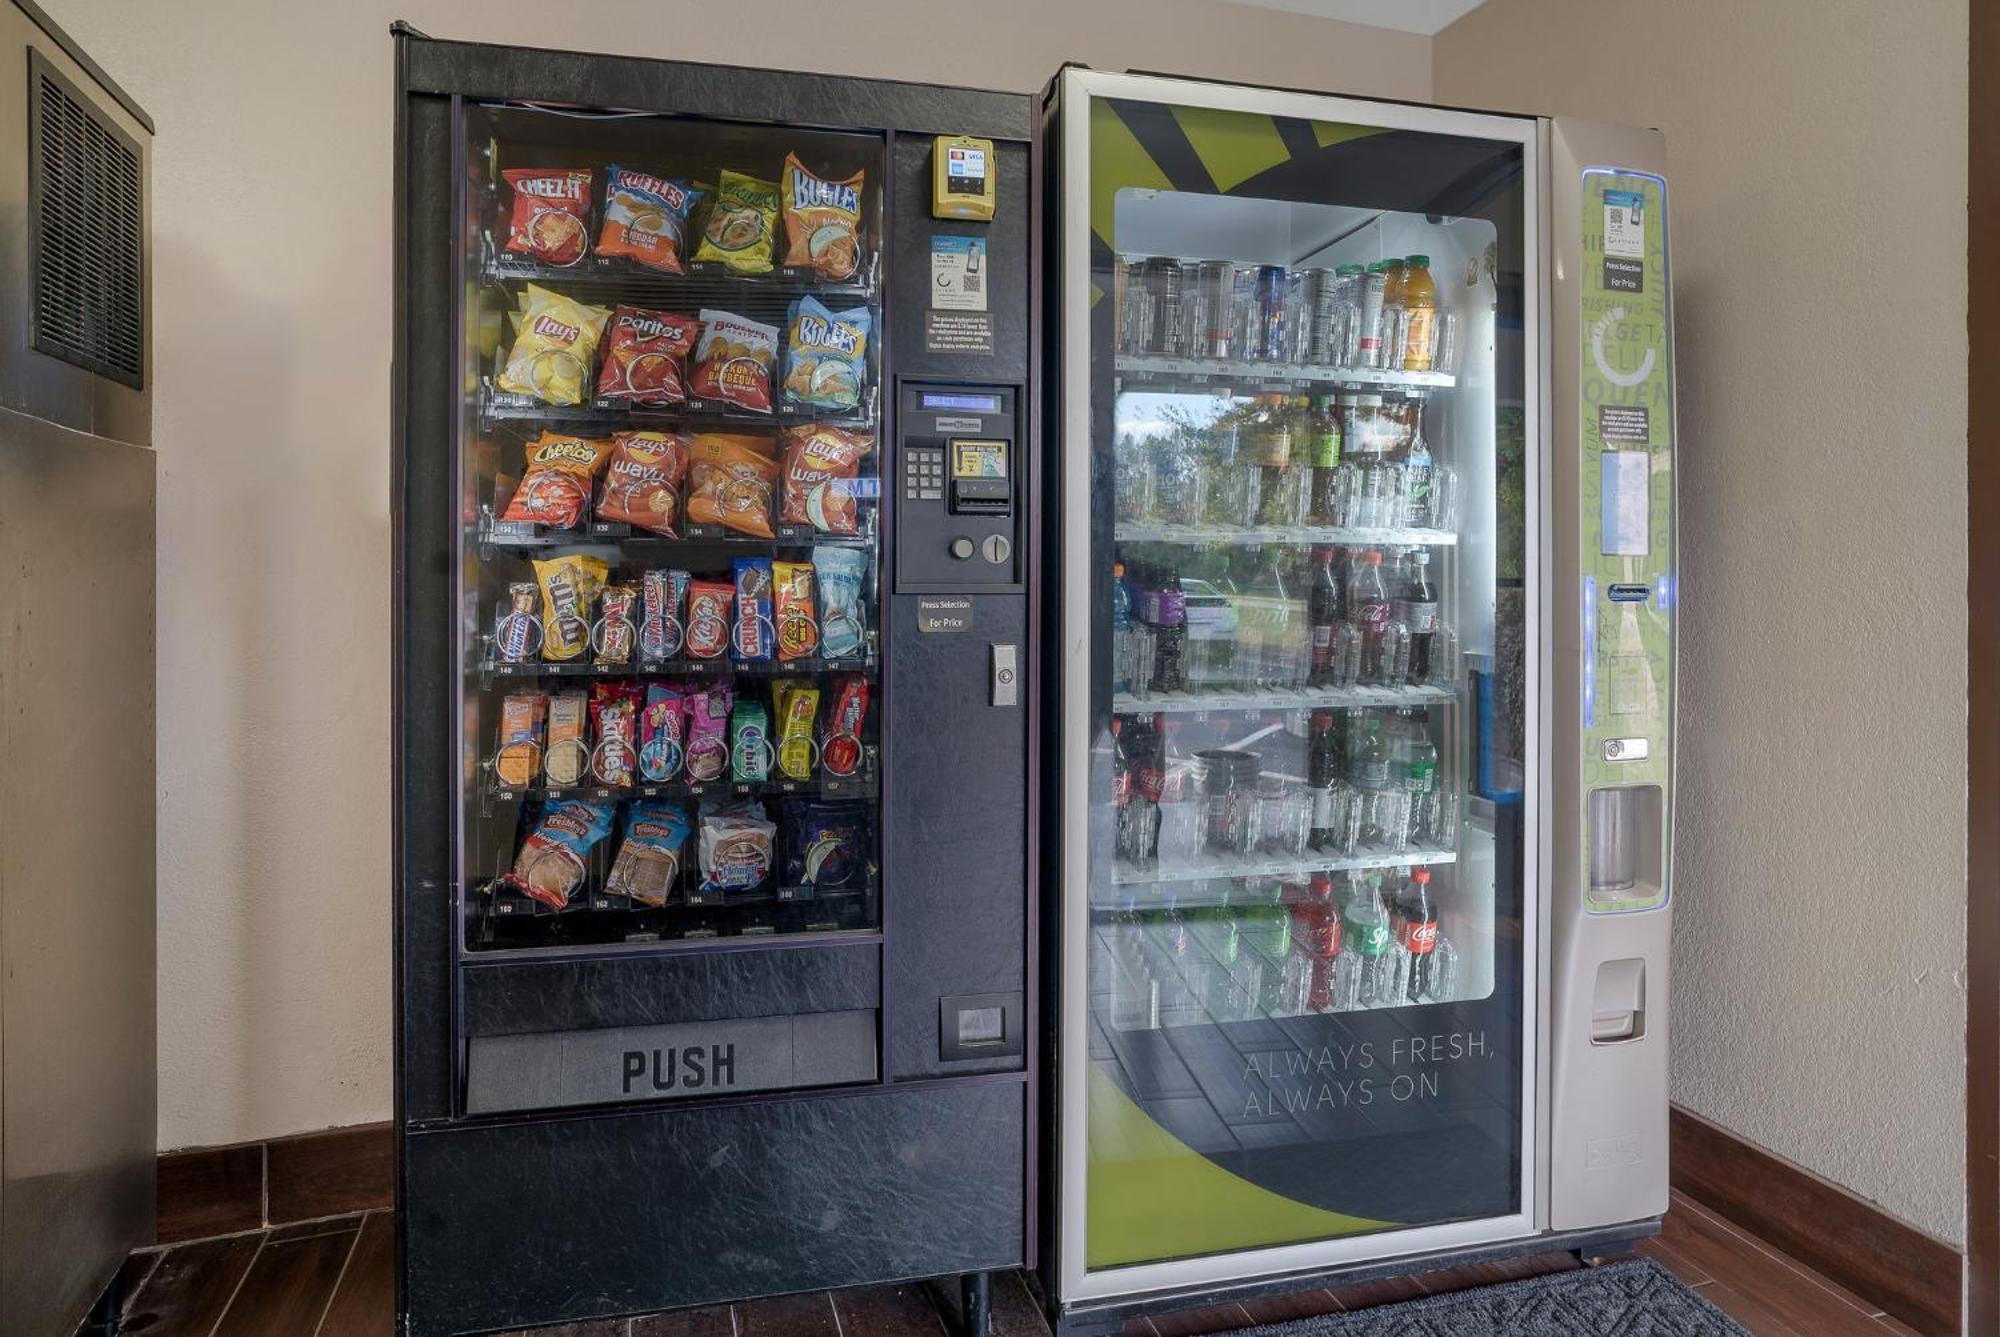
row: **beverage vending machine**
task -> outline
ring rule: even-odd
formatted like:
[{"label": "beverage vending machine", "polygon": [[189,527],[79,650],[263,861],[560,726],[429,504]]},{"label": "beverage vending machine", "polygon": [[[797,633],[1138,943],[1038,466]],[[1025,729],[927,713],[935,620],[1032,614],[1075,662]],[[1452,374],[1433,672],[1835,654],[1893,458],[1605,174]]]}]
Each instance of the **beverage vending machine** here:
[{"label": "beverage vending machine", "polygon": [[1052,470],[1047,946],[1051,1049],[1042,1281],[1063,1330],[1106,1330],[1145,1310],[1555,1248],[1608,1251],[1653,1231],[1667,1204],[1665,1067],[1675,605],[1672,356],[1663,145],[1654,133],[1071,68],[1048,89]]},{"label": "beverage vending machine", "polygon": [[983,1275],[1033,1258],[1034,958],[1037,516],[1038,169],[1031,98],[963,89],[437,41],[398,27],[394,494],[396,633],[396,1100],[400,1330],[417,1335],[488,1331],[898,1279],[964,1276],[975,1326]]}]

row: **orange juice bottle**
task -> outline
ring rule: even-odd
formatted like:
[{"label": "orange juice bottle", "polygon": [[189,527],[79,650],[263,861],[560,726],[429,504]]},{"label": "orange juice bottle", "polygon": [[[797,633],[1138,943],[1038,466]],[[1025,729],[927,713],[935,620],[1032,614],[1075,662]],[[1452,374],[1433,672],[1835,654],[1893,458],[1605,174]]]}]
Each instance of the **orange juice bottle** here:
[{"label": "orange juice bottle", "polygon": [[1403,312],[1401,328],[1401,348],[1390,364],[1407,371],[1428,371],[1432,368],[1437,305],[1435,284],[1428,271],[1429,257],[1425,255],[1411,255],[1404,261],[1399,284],[1400,306]]}]

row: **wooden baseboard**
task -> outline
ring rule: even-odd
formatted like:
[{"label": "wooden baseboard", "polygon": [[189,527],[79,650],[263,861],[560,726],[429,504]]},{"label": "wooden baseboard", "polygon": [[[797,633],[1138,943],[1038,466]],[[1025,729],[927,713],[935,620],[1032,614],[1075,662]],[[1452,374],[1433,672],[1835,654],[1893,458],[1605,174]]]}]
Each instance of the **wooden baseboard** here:
[{"label": "wooden baseboard", "polygon": [[157,1242],[162,1245],[389,1207],[393,1197],[393,1156],[390,1124],[380,1123],[314,1132],[280,1139],[164,1153],[157,1158]]},{"label": "wooden baseboard", "polygon": [[1743,1140],[1695,1114],[1674,1106],[1670,1112],[1670,1179],[1675,1188],[1925,1334],[1947,1337],[1960,1331],[1962,1257],[1957,1250],[1886,1213],[1844,1189]]}]

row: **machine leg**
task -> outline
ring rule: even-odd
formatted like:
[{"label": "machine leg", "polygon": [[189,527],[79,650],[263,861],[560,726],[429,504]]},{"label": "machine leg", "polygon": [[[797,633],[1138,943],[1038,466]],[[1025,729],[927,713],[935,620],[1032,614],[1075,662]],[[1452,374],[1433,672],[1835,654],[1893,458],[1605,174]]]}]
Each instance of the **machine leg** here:
[{"label": "machine leg", "polygon": [[991,1311],[990,1274],[985,1272],[964,1274],[961,1279],[961,1308],[963,1337],[989,1337]]}]

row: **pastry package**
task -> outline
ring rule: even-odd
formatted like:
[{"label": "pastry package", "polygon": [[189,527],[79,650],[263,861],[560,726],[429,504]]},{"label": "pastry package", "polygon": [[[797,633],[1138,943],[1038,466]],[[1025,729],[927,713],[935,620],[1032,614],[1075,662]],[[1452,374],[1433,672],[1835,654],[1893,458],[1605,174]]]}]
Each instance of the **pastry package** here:
[{"label": "pastry package", "polygon": [[788,663],[815,654],[819,645],[819,629],[813,594],[813,567],[808,563],[777,561],[771,564],[771,601],[777,658]]},{"label": "pastry package", "polygon": [[860,655],[867,644],[863,607],[863,593],[870,557],[864,549],[823,545],[813,548],[812,559],[819,605],[820,653],[825,659],[842,659]]},{"label": "pastry package", "polygon": [[612,313],[607,309],[591,306],[530,283],[524,293],[514,344],[496,382],[501,390],[532,396],[554,405],[574,405],[582,403],[597,349]]},{"label": "pastry package", "polygon": [[544,431],[526,447],[524,474],[501,517],[502,521],[534,523],[558,529],[573,529],[583,522],[595,480],[612,452],[612,442],[554,431]]},{"label": "pastry package", "polygon": [[789,427],[782,435],[783,456],[781,521],[788,524],[809,524],[821,532],[852,535],[859,531],[858,508],[860,461],[874,449],[874,434],[815,423]]},{"label": "pastry package", "polygon": [[788,154],[783,173],[783,212],[787,247],[784,262],[789,266],[808,266],[824,279],[837,282],[853,278],[858,271],[861,200],[865,177],[862,171],[840,181],[820,177],[805,168],[796,155]]},{"label": "pastry package", "polygon": [[588,246],[587,218],[593,174],[589,169],[508,169],[501,174],[512,190],[512,205],[506,249],[552,265],[567,266],[582,259]]},{"label": "pastry package", "polygon": [[630,524],[668,538],[679,538],[680,492],[688,470],[688,444],[681,435],[656,431],[628,431],[614,434],[595,513],[597,520]]},{"label": "pastry package", "polygon": [[700,814],[699,863],[703,892],[737,892],[753,890],[767,882],[772,869],[776,828],[758,802],[745,802],[721,806],[704,806]]},{"label": "pastry package", "polygon": [[764,662],[774,657],[775,627],[772,615],[772,593],[773,563],[769,558],[738,558],[734,560],[735,621],[731,644],[732,658],[740,662]]},{"label": "pastry package", "polygon": [[723,311],[704,309],[701,313],[702,331],[695,349],[695,364],[690,381],[691,393],[695,398],[766,415],[772,411],[772,377],[778,342],[778,328]]},{"label": "pastry package", "polygon": [[557,911],[564,909],[587,875],[590,851],[610,832],[616,805],[572,800],[549,804],[542,809],[538,820],[520,849],[507,882],[517,890]]},{"label": "pastry package", "polygon": [[727,169],[719,174],[714,201],[695,254],[696,260],[718,262],[738,273],[769,273],[773,268],[774,237],[779,211],[776,184]]},{"label": "pastry package", "polygon": [[683,404],[687,397],[687,363],[699,332],[699,322],[693,317],[634,307],[619,307],[611,320],[605,357],[594,390],[598,399],[647,407],[669,407]]},{"label": "pastry package", "polygon": [[503,787],[519,789],[532,785],[542,769],[544,746],[542,738],[548,701],[541,692],[509,693],[502,701],[498,748],[495,753],[494,774]]},{"label": "pastry package", "polygon": [[547,743],[544,755],[544,771],[550,786],[569,787],[581,784],[588,773],[590,750],[587,737],[588,721],[588,697],[584,691],[555,693],[550,699],[548,709]]},{"label": "pastry package", "polygon": [[591,642],[592,609],[607,580],[609,566],[601,559],[576,553],[549,559],[535,559],[532,563],[542,595],[542,660],[549,662],[564,662],[579,659]]},{"label": "pastry package", "polygon": [[599,255],[626,257],[663,273],[682,274],[688,220],[703,192],[686,181],[662,178],[613,165],[607,167],[603,221],[597,247]]},{"label": "pastry package", "polygon": [[627,817],[623,838],[603,888],[607,894],[626,897],[642,905],[657,907],[664,905],[671,896],[678,882],[692,825],[680,805],[656,802],[634,802]]},{"label": "pastry package", "polygon": [[640,729],[639,774],[648,783],[666,783],[674,780],[681,770],[686,752],[686,715],[682,694],[666,684],[656,682],[648,685],[639,720]]},{"label": "pastry package", "polygon": [[811,407],[839,411],[857,408],[866,376],[866,349],[872,318],[866,306],[835,313],[810,295],[794,304],[790,318],[783,384],[787,407]]},{"label": "pastry package", "polygon": [[701,434],[694,437],[689,448],[690,461],[687,512],[690,523],[718,525],[761,538],[774,538],[771,516],[778,467],[769,438],[726,434]]}]

